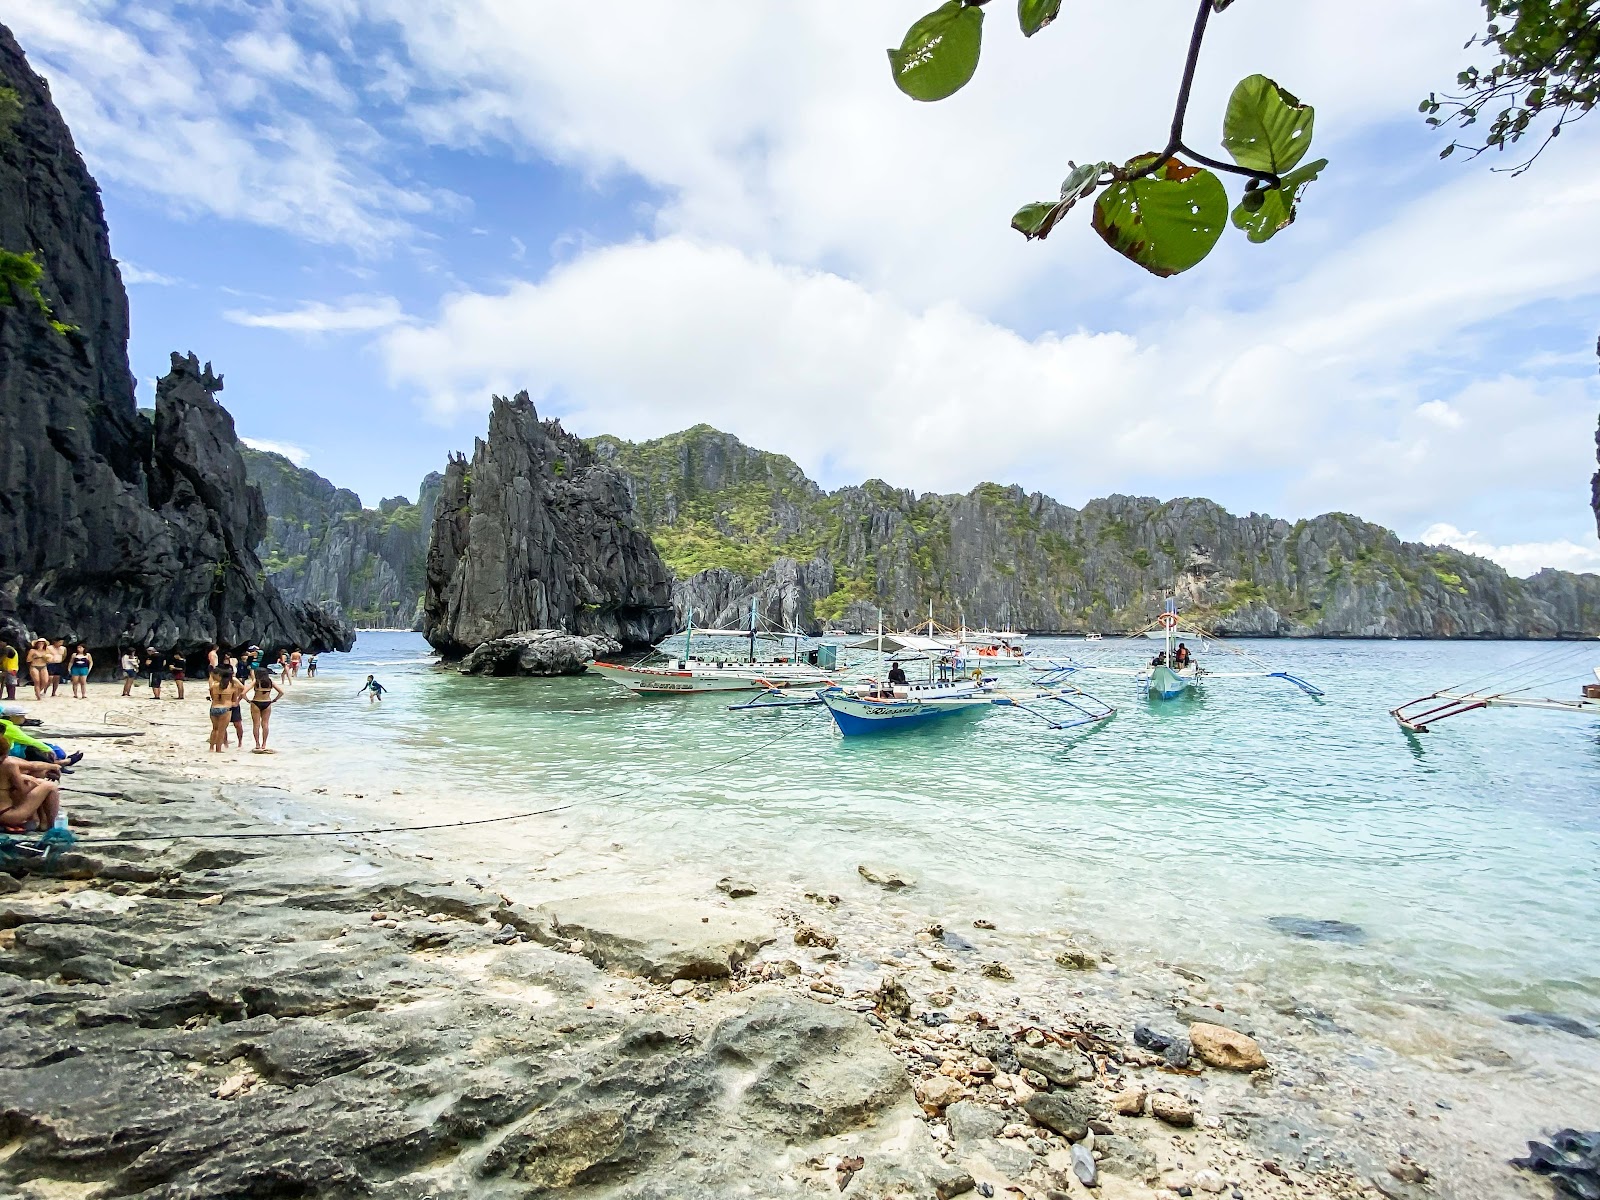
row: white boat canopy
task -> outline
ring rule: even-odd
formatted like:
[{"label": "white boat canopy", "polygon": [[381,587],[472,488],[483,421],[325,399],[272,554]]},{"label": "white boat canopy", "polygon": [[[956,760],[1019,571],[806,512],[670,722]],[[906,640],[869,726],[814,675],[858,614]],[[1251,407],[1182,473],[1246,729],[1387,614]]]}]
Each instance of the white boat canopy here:
[{"label": "white boat canopy", "polygon": [[948,642],[924,635],[905,633],[874,635],[846,644],[846,649],[882,652],[888,654],[910,653],[917,654],[940,654],[953,653],[955,648]]}]

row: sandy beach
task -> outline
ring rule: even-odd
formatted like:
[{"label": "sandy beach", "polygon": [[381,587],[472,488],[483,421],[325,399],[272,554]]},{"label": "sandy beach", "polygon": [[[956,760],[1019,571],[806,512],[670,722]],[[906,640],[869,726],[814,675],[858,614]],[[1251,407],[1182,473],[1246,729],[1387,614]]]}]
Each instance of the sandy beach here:
[{"label": "sandy beach", "polygon": [[[339,831],[473,820],[470,798],[433,780],[336,769],[351,752],[296,724],[298,700],[346,680],[298,682],[276,711],[280,753],[207,755],[204,687],[180,702],[93,684],[90,699],[25,704],[51,739],[88,752],[65,795],[81,845],[56,871],[23,874],[0,898],[0,983],[7,1033],[0,1059],[0,1183],[26,1197],[279,1195],[530,1196],[574,1186],[593,1196],[754,1195],[1111,1197],[1492,1197],[1549,1195],[1548,1185],[1505,1165],[1529,1137],[1600,1123],[1600,1058],[1593,1043],[1557,1032],[1459,1017],[1425,995],[1356,1004],[1292,994],[1268,975],[1215,980],[1190,966],[1113,953],[1088,929],[1006,929],[984,912],[931,911],[914,877],[863,852],[849,887],[809,888],[784,879],[728,878],[716,863],[664,863],[569,810],[530,819],[511,840],[493,825],[386,834]],[[561,796],[529,796],[529,809],[561,804]]]}]

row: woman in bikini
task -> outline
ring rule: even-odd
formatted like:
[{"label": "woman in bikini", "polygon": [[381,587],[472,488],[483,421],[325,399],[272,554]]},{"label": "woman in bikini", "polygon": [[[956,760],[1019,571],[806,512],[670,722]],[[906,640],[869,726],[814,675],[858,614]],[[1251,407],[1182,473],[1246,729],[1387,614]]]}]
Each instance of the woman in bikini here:
[{"label": "woman in bikini", "polygon": [[27,662],[30,680],[34,688],[37,700],[42,700],[49,685],[48,665],[49,661],[49,643],[42,638],[36,640],[31,644],[27,654]]},{"label": "woman in bikini", "polygon": [[72,696],[76,698],[87,699],[87,680],[93,666],[93,658],[84,643],[80,642],[74,648],[69,659],[69,674]]},{"label": "woman in bikini", "polygon": [[0,828],[7,832],[25,832],[30,825],[39,830],[49,829],[54,823],[60,810],[60,791],[59,784],[39,774],[30,773],[23,768],[22,761],[10,756],[11,743],[0,734]]},{"label": "woman in bikini", "polygon": [[270,726],[270,709],[275,700],[283,697],[285,693],[278,685],[269,670],[263,667],[253,672],[250,701],[253,733],[255,741],[255,753],[266,753]]},{"label": "woman in bikini", "polygon": [[246,690],[234,675],[231,667],[224,665],[211,675],[208,683],[209,711],[211,726],[209,748],[210,752],[221,752],[226,748],[228,727],[232,714]]}]

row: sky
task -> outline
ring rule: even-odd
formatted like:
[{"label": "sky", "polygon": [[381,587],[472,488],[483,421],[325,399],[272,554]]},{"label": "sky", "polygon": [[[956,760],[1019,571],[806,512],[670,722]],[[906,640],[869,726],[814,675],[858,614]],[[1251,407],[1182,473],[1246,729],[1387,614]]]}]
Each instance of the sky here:
[{"label": "sky", "polygon": [[1518,160],[1438,158],[1446,138],[1424,126],[1416,104],[1470,61],[1477,0],[1241,0],[1213,19],[1189,112],[1189,143],[1216,155],[1227,94],[1241,77],[1262,71],[1317,108],[1315,153],[1331,160],[1291,228],[1263,246],[1230,229],[1204,264],[1162,281],[1116,256],[1074,212],[1045,243],[1027,243],[1007,225],[1020,204],[1053,196],[1071,161],[1122,160],[1163,143],[1193,14],[1191,0],[1068,0],[1058,22],[1026,41],[1007,3],[990,4],[978,76],[953,99],[919,105],[893,88],[885,55],[932,0],[705,0],[584,5],[512,0],[29,0],[3,16],[52,91],[101,190],[134,315],[131,353],[144,405],[174,349],[214,362],[241,434],[359,492],[366,503],[405,494],[485,431],[491,396],[523,390],[576,434],[649,439],[704,421],[792,459],[827,488],[875,477],[920,491],[965,491],[983,481],[1019,484],[1076,505],[1106,493],[1211,497],[1231,510],[1297,518],[1338,510],[1494,558],[1519,575],[1547,566],[1600,571],[1600,545],[1587,499],[1600,394],[1593,346],[1600,328],[1600,126],[1574,125],[1525,176],[1490,170]]}]

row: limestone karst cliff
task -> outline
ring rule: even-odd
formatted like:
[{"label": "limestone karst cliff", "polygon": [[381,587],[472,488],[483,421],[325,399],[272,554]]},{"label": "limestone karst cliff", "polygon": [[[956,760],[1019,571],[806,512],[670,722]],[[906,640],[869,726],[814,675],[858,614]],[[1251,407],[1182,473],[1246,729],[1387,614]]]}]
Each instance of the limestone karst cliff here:
[{"label": "limestone karst cliff", "polygon": [[339,488],[315,472],[295,465],[282,455],[248,448],[242,450],[251,480],[261,490],[268,518],[266,534],[258,550],[271,581],[290,599],[335,604],[357,627],[419,629],[426,557],[435,506],[444,476],[435,472],[424,478],[416,504],[405,497],[386,498],[374,509],[364,508],[355,492]]},{"label": "limestone karst cliff", "polygon": [[603,634],[625,644],[651,643],[671,631],[673,620],[671,576],[648,536],[637,524],[626,481],[619,472],[599,461],[590,447],[553,421],[541,421],[525,392],[512,399],[494,397],[487,439],[478,439],[471,461],[452,457],[439,495],[427,560],[424,631],[430,643],[448,656],[463,653],[491,639],[527,629],[561,629],[580,634]]},{"label": "limestone karst cliff", "polygon": [[891,626],[915,622],[932,601],[941,619],[1045,631],[1120,632],[1151,620],[1168,590],[1177,590],[1187,615],[1223,633],[1268,636],[1393,637],[1550,637],[1600,634],[1600,577],[1551,571],[1520,581],[1490,561],[1447,548],[1406,543],[1380,526],[1340,513],[1292,522],[1259,515],[1236,517],[1209,500],[1110,496],[1074,509],[1037,493],[986,483],[963,495],[917,494],[877,481],[825,493],[785,457],[753,449],[721,431],[701,426],[639,445],[608,437],[593,439],[598,456],[627,474],[641,519],[679,578],[677,602],[720,622],[747,611],[753,595],[765,619],[775,624],[870,623],[879,604]]},{"label": "limestone karst cliff", "polygon": [[230,416],[214,399],[222,381],[194,357],[173,355],[172,370],[158,385],[154,421],[138,412],[127,354],[128,308],[98,192],[42,79],[32,71],[9,30],[0,25],[0,86],[15,94],[17,115],[0,133],[0,383],[0,633],[13,638],[39,634],[83,639],[103,653],[126,641],[195,649],[213,639],[327,647],[348,643],[348,632],[319,608],[291,605],[264,579],[253,549],[266,522],[259,495],[246,482]]}]

